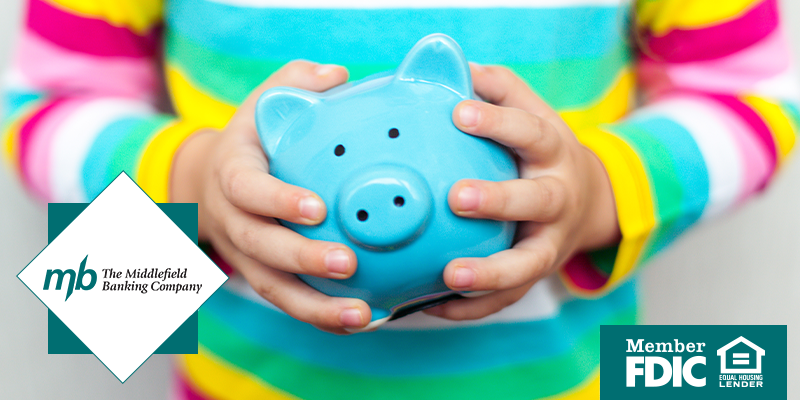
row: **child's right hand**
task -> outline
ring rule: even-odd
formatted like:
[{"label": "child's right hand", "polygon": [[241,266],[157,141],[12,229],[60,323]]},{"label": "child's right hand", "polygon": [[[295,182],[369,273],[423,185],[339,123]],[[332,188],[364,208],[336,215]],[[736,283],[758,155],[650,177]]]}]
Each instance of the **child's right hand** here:
[{"label": "child's right hand", "polygon": [[313,91],[323,91],[347,81],[348,73],[344,66],[320,65],[304,61],[294,61],[279,69],[246,99],[222,131],[208,129],[199,131],[186,140],[174,158],[171,182],[171,202],[198,202],[200,239],[211,242],[218,253],[245,278],[258,294],[296,319],[307,322],[325,331],[344,334],[344,328],[362,328],[371,320],[371,312],[366,303],[360,299],[328,297],[307,285],[294,274],[304,274],[336,279],[349,278],[356,270],[356,255],[345,245],[308,239],[280,225],[276,219],[311,225],[321,223],[326,217],[326,207],[320,197],[311,191],[282,182],[268,173],[269,165],[258,138],[254,117],[256,100],[267,89],[277,86],[290,86]]}]

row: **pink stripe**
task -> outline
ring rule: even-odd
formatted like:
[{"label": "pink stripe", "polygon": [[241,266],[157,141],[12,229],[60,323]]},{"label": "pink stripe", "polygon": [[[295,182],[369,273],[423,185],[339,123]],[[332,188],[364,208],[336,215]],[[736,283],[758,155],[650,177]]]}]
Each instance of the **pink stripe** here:
[{"label": "pink stripe", "polygon": [[153,57],[156,53],[159,38],[158,29],[152,29],[147,35],[139,36],[127,29],[113,26],[102,20],[77,16],[61,10],[50,5],[43,0],[29,0],[27,26],[48,40],[62,47],[79,52],[101,56],[142,57]]},{"label": "pink stripe", "polygon": [[228,276],[232,275],[234,272],[233,268],[216,252],[217,251],[213,249],[209,251],[208,250],[207,254],[212,261]]},{"label": "pink stripe", "polygon": [[777,161],[777,151],[773,136],[769,128],[757,113],[734,96],[717,94],[707,94],[707,96],[721,103],[741,117],[752,130],[755,135],[751,137],[756,140],[754,144],[767,156],[767,172],[761,179],[757,186],[758,190],[762,189],[768,182],[775,168]]},{"label": "pink stripe", "polygon": [[608,280],[608,277],[601,275],[599,271],[594,267],[588,255],[582,253],[576,255],[566,263],[562,272],[574,285],[583,290],[597,290],[603,287]]},{"label": "pink stripe", "polygon": [[772,33],[757,43],[743,50],[719,59],[688,63],[673,64],[657,62],[649,58],[643,58],[640,65],[643,70],[653,72],[659,68],[663,69],[661,75],[667,75],[673,86],[701,90],[728,93],[739,93],[753,87],[760,82],[785,72],[790,66],[789,46],[781,29],[775,29]]},{"label": "pink stripe", "polygon": [[764,38],[777,27],[779,18],[777,0],[765,0],[760,4],[753,8],[740,17],[733,20],[705,28],[691,30],[675,29],[661,37],[653,36],[646,37],[646,41],[650,52],[657,54],[663,60],[669,62],[687,62],[713,59],[732,54],[753,44]]},{"label": "pink stripe", "polygon": [[69,95],[75,93],[101,93],[112,96],[130,97],[149,101],[159,89],[159,74],[156,63],[149,59],[97,57],[93,55],[71,51],[53,44],[32,31],[24,28],[17,48],[16,61],[19,69],[29,83],[35,87],[45,88],[52,93]]},{"label": "pink stripe", "polygon": [[763,149],[763,144],[752,134],[752,130],[745,121],[731,110],[710,100],[706,106],[713,108],[728,129],[732,134],[737,146],[742,164],[742,181],[740,187],[740,192],[737,199],[739,204],[747,199],[752,194],[760,189],[768,178],[774,166],[770,164],[768,152]]},{"label": "pink stripe", "polygon": [[764,182],[768,179],[773,165],[770,164],[768,152],[764,148],[763,143],[753,134],[753,130],[745,120],[731,109],[707,96],[689,95],[685,93],[675,92],[662,97],[658,100],[677,99],[687,99],[702,102],[725,126],[736,144],[737,149],[741,163],[742,178],[739,184],[740,191],[737,196],[737,203],[741,203],[754,193],[764,186]]},{"label": "pink stripe", "polygon": [[182,374],[178,374],[176,378],[177,382],[176,387],[177,385],[178,398],[182,400],[214,400],[214,398],[205,396],[199,391],[194,389],[186,378]]},{"label": "pink stripe", "polygon": [[21,126],[18,139],[19,141],[19,164],[23,180],[32,190],[31,177],[29,171],[26,167],[29,163],[29,148],[34,136],[35,128],[44,117],[53,109],[63,102],[63,99],[54,99],[49,102],[38,110]]},{"label": "pink stripe", "polygon": [[50,150],[53,137],[61,123],[79,107],[86,103],[90,99],[71,99],[61,103],[44,115],[34,128],[27,152],[27,159],[25,163],[20,163],[21,167],[26,173],[29,186],[36,197],[46,202],[51,201],[49,172],[50,168]]}]

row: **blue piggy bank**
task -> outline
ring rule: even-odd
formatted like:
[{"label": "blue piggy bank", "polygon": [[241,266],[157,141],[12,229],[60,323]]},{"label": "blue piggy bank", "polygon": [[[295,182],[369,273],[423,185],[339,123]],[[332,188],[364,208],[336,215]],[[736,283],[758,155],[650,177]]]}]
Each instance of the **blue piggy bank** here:
[{"label": "blue piggy bank", "polygon": [[357,271],[351,278],[340,280],[300,276],[307,284],[331,296],[361,298],[371,307],[372,320],[366,329],[372,329],[391,319],[462,295],[469,296],[477,293],[455,293],[444,284],[442,272],[448,262],[459,257],[484,257],[508,248],[513,241],[515,223],[457,217],[450,209],[447,200],[450,187],[460,179],[506,180],[518,178],[515,161],[507,149],[493,141],[468,135],[455,127],[451,116],[455,106],[462,100],[475,98],[468,64],[459,46],[448,36],[438,34],[425,37],[413,47],[397,70],[378,74],[319,93],[284,87],[271,88],[260,97],[256,110],[256,121],[260,139],[270,164],[270,173],[281,180],[316,192],[328,206],[327,218],[318,226],[305,226],[282,221],[285,226],[309,238],[342,243],[353,249],[358,259]]}]

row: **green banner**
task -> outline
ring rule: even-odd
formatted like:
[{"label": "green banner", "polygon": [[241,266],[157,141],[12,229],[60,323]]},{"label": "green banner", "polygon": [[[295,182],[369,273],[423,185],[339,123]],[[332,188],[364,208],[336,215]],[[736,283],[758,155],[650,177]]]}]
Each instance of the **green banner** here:
[{"label": "green banner", "polygon": [[757,326],[732,326],[724,325],[704,326],[671,325],[667,326],[642,325],[638,326],[601,326],[601,399],[623,400],[628,399],[679,399],[683,400],[702,399],[787,399],[787,327],[783,325]]}]

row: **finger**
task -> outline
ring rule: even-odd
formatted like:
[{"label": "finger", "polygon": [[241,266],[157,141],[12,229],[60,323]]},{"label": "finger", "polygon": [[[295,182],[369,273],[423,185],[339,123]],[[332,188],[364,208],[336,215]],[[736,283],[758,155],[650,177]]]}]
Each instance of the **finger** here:
[{"label": "finger", "polygon": [[348,80],[349,73],[345,67],[329,64],[322,65],[307,61],[297,60],[288,63],[274,73],[253,91],[238,108],[235,116],[229,123],[237,128],[233,130],[245,134],[256,132],[255,120],[253,116],[258,98],[268,89],[279,86],[288,86],[317,92],[324,91],[344,83]]},{"label": "finger", "polygon": [[458,104],[455,108],[452,116],[454,124],[461,130],[472,135],[488,138],[513,149],[524,161],[531,162],[545,163],[550,160],[556,159],[562,147],[561,137],[553,124],[542,118],[517,108],[503,107],[483,102],[472,100],[466,100]]},{"label": "finger", "polygon": [[508,290],[497,291],[483,296],[456,300],[422,311],[430,315],[452,320],[473,320],[482,318],[500,311],[506,307],[516,302],[524,296],[533,284],[533,281],[529,284],[521,287]]},{"label": "finger", "polygon": [[516,288],[540,279],[547,275],[557,261],[558,253],[558,247],[541,231],[539,235],[530,237],[519,243],[513,248],[499,252],[484,258],[462,258],[451,261],[446,267],[443,274],[446,285],[454,290],[463,291],[502,290]]},{"label": "finger", "polygon": [[225,164],[220,170],[220,180],[221,188],[225,196],[233,205],[250,213],[284,220],[300,224],[317,224],[323,221],[326,215],[326,206],[320,197],[313,192],[284,182],[266,173],[265,166],[254,159],[237,157]]},{"label": "finger", "polygon": [[448,202],[452,211],[457,215],[464,217],[490,219],[504,221],[523,221],[552,222],[563,213],[565,202],[566,190],[560,180],[548,176],[532,179],[520,179],[498,182],[475,180],[463,180],[456,183],[450,190],[448,197]]},{"label": "finger", "polygon": [[279,86],[289,86],[301,89],[320,92],[331,88],[346,82],[349,76],[347,69],[342,66],[330,64],[320,64],[303,60],[296,60],[288,63],[276,71],[253,91],[239,108],[250,115],[255,111],[255,106],[259,96],[265,91],[271,88]]},{"label": "finger", "polygon": [[246,255],[269,267],[294,274],[304,274],[335,279],[344,279],[352,276],[357,266],[356,256],[350,248],[342,244],[309,239],[268,219],[245,213],[231,206],[225,222],[225,232],[237,249]]},{"label": "finger", "polygon": [[371,312],[369,306],[360,299],[331,297],[323,294],[304,283],[295,275],[275,270],[265,266],[248,257],[231,246],[224,246],[225,250],[225,256],[242,275],[259,295],[294,318],[316,326],[321,329],[335,333],[346,334],[345,328],[363,328],[368,324],[371,318]]},{"label": "finger", "polygon": [[527,83],[509,69],[501,66],[483,66],[471,63],[471,70],[475,92],[486,101],[501,106],[519,108],[549,120],[561,120],[557,113],[529,87]]}]

